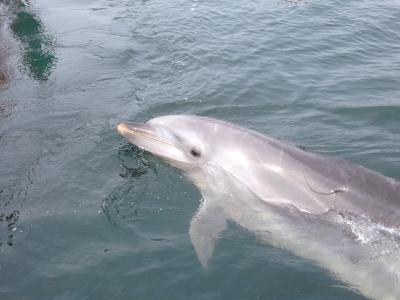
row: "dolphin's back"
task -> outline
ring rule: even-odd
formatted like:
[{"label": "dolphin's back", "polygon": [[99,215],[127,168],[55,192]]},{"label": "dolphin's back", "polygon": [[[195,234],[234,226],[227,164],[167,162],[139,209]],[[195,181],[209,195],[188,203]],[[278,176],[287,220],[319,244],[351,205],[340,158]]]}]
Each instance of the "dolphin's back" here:
[{"label": "dolphin's back", "polygon": [[321,180],[317,177],[322,177],[331,182],[332,188],[327,191],[319,191],[313,188],[312,183],[308,182],[309,188],[315,193],[319,194],[321,198],[328,197],[334,195],[336,203],[334,203],[334,208],[349,210],[355,210],[370,217],[376,221],[391,226],[400,227],[400,182],[357,164],[351,162],[340,158],[326,156],[301,150],[290,147],[286,152],[291,156],[313,171],[314,177],[308,181],[317,180]]},{"label": "dolphin's back", "polygon": [[[226,125],[231,127],[232,132],[236,132],[233,140],[241,139],[246,148],[247,156],[252,158],[253,163],[247,166],[253,170],[248,172],[248,176],[244,176],[243,167],[240,163],[230,163],[231,172],[260,196],[269,200],[271,190],[278,186],[284,196],[292,198],[293,205],[302,210],[304,204],[305,210],[315,213],[322,213],[330,209],[345,210],[368,216],[375,221],[388,226],[400,227],[400,182],[357,164],[343,159],[306,151],[294,145],[275,139],[263,134],[228,123],[219,121],[221,125]],[[267,168],[272,165],[278,166],[284,171],[281,173],[272,172]],[[314,201],[312,209],[307,201]],[[258,180],[252,178],[253,174],[257,174]]]}]

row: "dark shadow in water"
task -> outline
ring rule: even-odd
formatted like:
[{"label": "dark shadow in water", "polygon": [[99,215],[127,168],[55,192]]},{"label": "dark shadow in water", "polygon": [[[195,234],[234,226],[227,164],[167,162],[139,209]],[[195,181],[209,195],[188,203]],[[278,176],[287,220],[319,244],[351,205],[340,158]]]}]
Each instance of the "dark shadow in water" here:
[{"label": "dark shadow in water", "polygon": [[[28,191],[34,180],[37,164],[36,160],[30,167],[26,177],[22,178],[18,181],[11,181],[7,184],[0,183],[0,248],[5,245],[12,246],[14,245],[15,235],[17,231],[17,222],[19,219],[23,200],[28,196]],[[2,137],[0,135],[0,142]]]},{"label": "dark shadow in water", "polygon": [[153,227],[158,221],[159,223],[175,221],[175,217],[177,213],[182,211],[183,207],[174,200],[187,197],[187,194],[176,181],[181,179],[177,172],[169,173],[170,168],[166,168],[166,163],[160,159],[155,157],[131,144],[126,143],[120,146],[117,153],[117,157],[120,163],[122,170],[120,176],[126,180],[114,188],[103,201],[102,208],[110,224],[132,230],[137,235],[145,239],[155,242],[164,242],[169,240],[161,236],[158,230],[152,232]]},{"label": "dark shadow in water", "polygon": [[20,214],[20,210],[15,207],[14,202],[15,198],[18,197],[18,192],[15,191],[15,186],[10,186],[6,187],[0,187],[0,249],[5,243],[9,246],[14,246],[14,233],[18,219]]},{"label": "dark shadow in water", "polygon": [[[19,210],[14,210],[11,212],[6,214],[4,213],[0,213],[0,225],[5,224],[6,224],[8,233],[7,240],[7,245],[11,247],[14,243],[14,238],[13,229],[15,225],[19,218],[19,214],[20,214]],[[2,247],[3,243],[0,239],[0,247]]]},{"label": "dark shadow in water", "polygon": [[112,191],[103,202],[102,207],[103,211],[107,217],[110,224],[115,225],[119,223],[126,223],[130,224],[136,221],[138,217],[139,209],[139,204],[135,196],[138,194],[137,187],[130,184],[124,184],[119,186]]},{"label": "dark shadow in water", "polygon": [[120,222],[127,223],[132,223],[138,218],[139,206],[137,199],[137,194],[144,194],[146,186],[142,184],[136,185],[132,184],[132,180],[145,174],[150,168],[154,169],[154,166],[151,165],[145,157],[145,152],[131,144],[124,144],[118,149],[117,156],[122,168],[120,176],[128,180],[128,181],[114,189],[106,198],[103,202],[102,208],[110,223],[114,225]]},{"label": "dark shadow in water", "polygon": [[[10,116],[12,112],[13,108],[15,104],[14,102],[1,99],[0,100],[0,121]],[[1,140],[1,135],[0,138]],[[1,72],[0,74],[1,76]]]},{"label": "dark shadow in water", "polygon": [[40,81],[45,81],[49,78],[57,60],[55,54],[55,45],[54,38],[47,33],[40,19],[30,11],[30,3],[27,1],[16,1],[4,0],[1,2],[7,4],[9,17],[11,21],[10,27],[16,39],[22,43],[21,49],[22,51],[22,61],[23,67],[32,79]]},{"label": "dark shadow in water", "polygon": [[118,158],[124,171],[124,172],[119,175],[124,178],[133,177],[138,177],[146,173],[149,168],[152,167],[154,168],[148,161],[145,156],[145,152],[142,150],[131,144],[123,144],[118,150]]}]

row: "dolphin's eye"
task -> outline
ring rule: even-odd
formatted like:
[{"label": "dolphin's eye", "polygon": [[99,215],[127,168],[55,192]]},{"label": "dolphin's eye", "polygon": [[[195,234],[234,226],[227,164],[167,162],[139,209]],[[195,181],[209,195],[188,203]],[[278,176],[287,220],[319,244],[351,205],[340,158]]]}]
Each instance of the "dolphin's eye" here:
[{"label": "dolphin's eye", "polygon": [[190,151],[190,153],[192,156],[197,158],[201,156],[201,154],[199,150],[195,148],[192,148]]}]

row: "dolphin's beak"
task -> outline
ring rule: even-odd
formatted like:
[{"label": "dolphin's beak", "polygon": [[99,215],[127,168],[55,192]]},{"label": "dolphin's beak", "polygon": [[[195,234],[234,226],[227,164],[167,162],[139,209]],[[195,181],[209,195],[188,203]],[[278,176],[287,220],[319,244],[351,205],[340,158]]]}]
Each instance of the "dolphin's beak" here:
[{"label": "dolphin's beak", "polygon": [[121,122],[117,127],[118,132],[131,143],[142,149],[150,152],[155,155],[160,156],[166,159],[181,162],[187,162],[187,158],[178,143],[174,140],[173,136],[164,129],[155,127],[147,123],[127,122]]},{"label": "dolphin's beak", "polygon": [[133,132],[138,131],[147,132],[151,132],[150,127],[150,126],[144,123],[130,122],[122,122],[118,124],[117,128],[118,132],[122,135],[127,132]]}]

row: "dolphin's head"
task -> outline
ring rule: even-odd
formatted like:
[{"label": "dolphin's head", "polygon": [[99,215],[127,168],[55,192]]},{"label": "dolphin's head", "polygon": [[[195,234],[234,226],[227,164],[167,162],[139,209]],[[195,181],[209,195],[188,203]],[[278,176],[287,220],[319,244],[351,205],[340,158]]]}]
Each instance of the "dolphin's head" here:
[{"label": "dolphin's head", "polygon": [[145,123],[127,122],[121,122],[117,128],[119,133],[131,143],[138,147],[164,159],[173,165],[183,169],[190,168],[198,166],[207,161],[210,160],[212,152],[212,142],[218,134],[218,129],[220,125],[214,120],[203,117],[188,115],[169,115],[167,116],[157,117],[150,120]]}]

